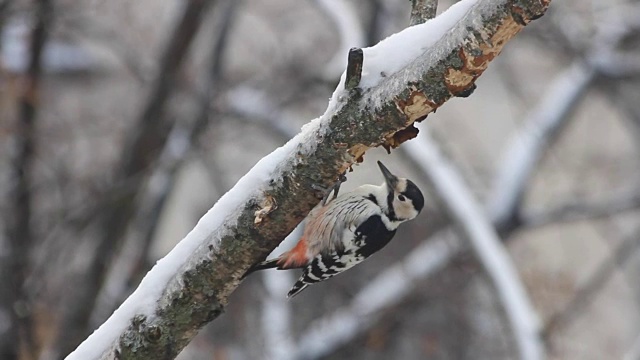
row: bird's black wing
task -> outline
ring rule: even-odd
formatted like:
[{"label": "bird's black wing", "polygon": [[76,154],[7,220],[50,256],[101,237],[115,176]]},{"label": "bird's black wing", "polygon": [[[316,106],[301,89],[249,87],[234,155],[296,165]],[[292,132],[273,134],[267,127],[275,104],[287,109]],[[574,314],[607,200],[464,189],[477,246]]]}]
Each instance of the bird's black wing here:
[{"label": "bird's black wing", "polygon": [[345,246],[345,248],[330,254],[319,254],[304,270],[302,275],[289,292],[288,297],[290,298],[296,295],[306,288],[308,285],[326,280],[356,265],[388,244],[395,234],[395,230],[388,230],[381,219],[380,215],[376,215],[370,217],[357,228],[354,235],[351,246]]}]

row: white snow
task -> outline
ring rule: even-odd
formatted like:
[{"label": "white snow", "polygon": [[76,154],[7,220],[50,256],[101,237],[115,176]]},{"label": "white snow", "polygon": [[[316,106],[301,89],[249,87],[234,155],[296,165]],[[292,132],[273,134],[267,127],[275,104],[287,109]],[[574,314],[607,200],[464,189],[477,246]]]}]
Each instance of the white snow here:
[{"label": "white snow", "polygon": [[398,33],[391,35],[374,46],[363,49],[364,57],[362,76],[359,86],[363,89],[374,87],[383,79],[396,73],[427,51],[448,32],[453,29],[468,12],[478,0],[462,0],[452,6],[440,15],[421,24],[410,27]]}]

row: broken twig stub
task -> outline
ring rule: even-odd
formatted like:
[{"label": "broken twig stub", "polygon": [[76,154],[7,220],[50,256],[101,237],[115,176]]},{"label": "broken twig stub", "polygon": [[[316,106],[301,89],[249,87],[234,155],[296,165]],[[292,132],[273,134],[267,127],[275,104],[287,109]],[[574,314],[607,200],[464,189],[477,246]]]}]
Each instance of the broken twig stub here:
[{"label": "broken twig stub", "polygon": [[360,82],[362,74],[362,70],[364,58],[363,51],[361,48],[351,48],[348,55],[348,62],[346,71],[345,88],[349,90],[357,88]]}]

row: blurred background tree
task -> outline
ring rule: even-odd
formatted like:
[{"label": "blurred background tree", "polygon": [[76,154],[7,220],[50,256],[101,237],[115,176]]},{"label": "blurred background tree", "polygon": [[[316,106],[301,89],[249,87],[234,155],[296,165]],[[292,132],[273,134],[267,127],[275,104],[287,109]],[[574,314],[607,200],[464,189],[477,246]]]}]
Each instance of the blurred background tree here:
[{"label": "blurred background tree", "polygon": [[[292,136],[305,122],[323,112],[343,68],[347,49],[371,45],[407,26],[411,6],[400,0],[309,0],[127,1],[7,0],[0,2],[0,114],[0,205],[0,359],[61,359],[108,317],[136,286],[143,275],[186,234],[205,211],[259,159]],[[413,141],[435,142],[486,210],[485,218],[502,238],[540,318],[547,356],[559,359],[640,359],[640,254],[639,186],[640,102],[640,3],[633,0],[598,2],[568,0],[553,3],[546,16],[528,27],[503,53],[477,82],[478,88],[469,99],[453,99],[423,124],[435,141],[421,135]],[[294,359],[301,358],[424,359],[503,359],[516,357],[516,347],[501,301],[481,263],[468,248],[427,168],[417,165],[415,151],[405,148],[388,156],[382,150],[370,152],[364,163],[348,175],[347,189],[368,182],[383,182],[374,166],[377,158],[430,193],[425,212],[400,230],[393,244],[364,264],[287,302],[284,297],[295,274],[272,272],[252,276],[236,291],[225,314],[205,329],[181,354],[182,359]],[[438,3],[438,14],[452,4],[443,0]]]}]

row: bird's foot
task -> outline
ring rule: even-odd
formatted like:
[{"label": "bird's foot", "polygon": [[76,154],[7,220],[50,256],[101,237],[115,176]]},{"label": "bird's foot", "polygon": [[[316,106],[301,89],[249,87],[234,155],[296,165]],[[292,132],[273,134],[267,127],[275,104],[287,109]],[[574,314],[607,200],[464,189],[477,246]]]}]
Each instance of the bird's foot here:
[{"label": "bird's foot", "polygon": [[[323,186],[315,184],[311,184],[312,188],[320,193],[322,197],[322,206],[324,206],[330,201],[334,200],[338,196],[339,190],[342,184],[347,181],[346,175],[346,171],[338,176],[338,180],[332,187],[326,188]],[[333,192],[333,195],[329,201],[329,197]]]}]

